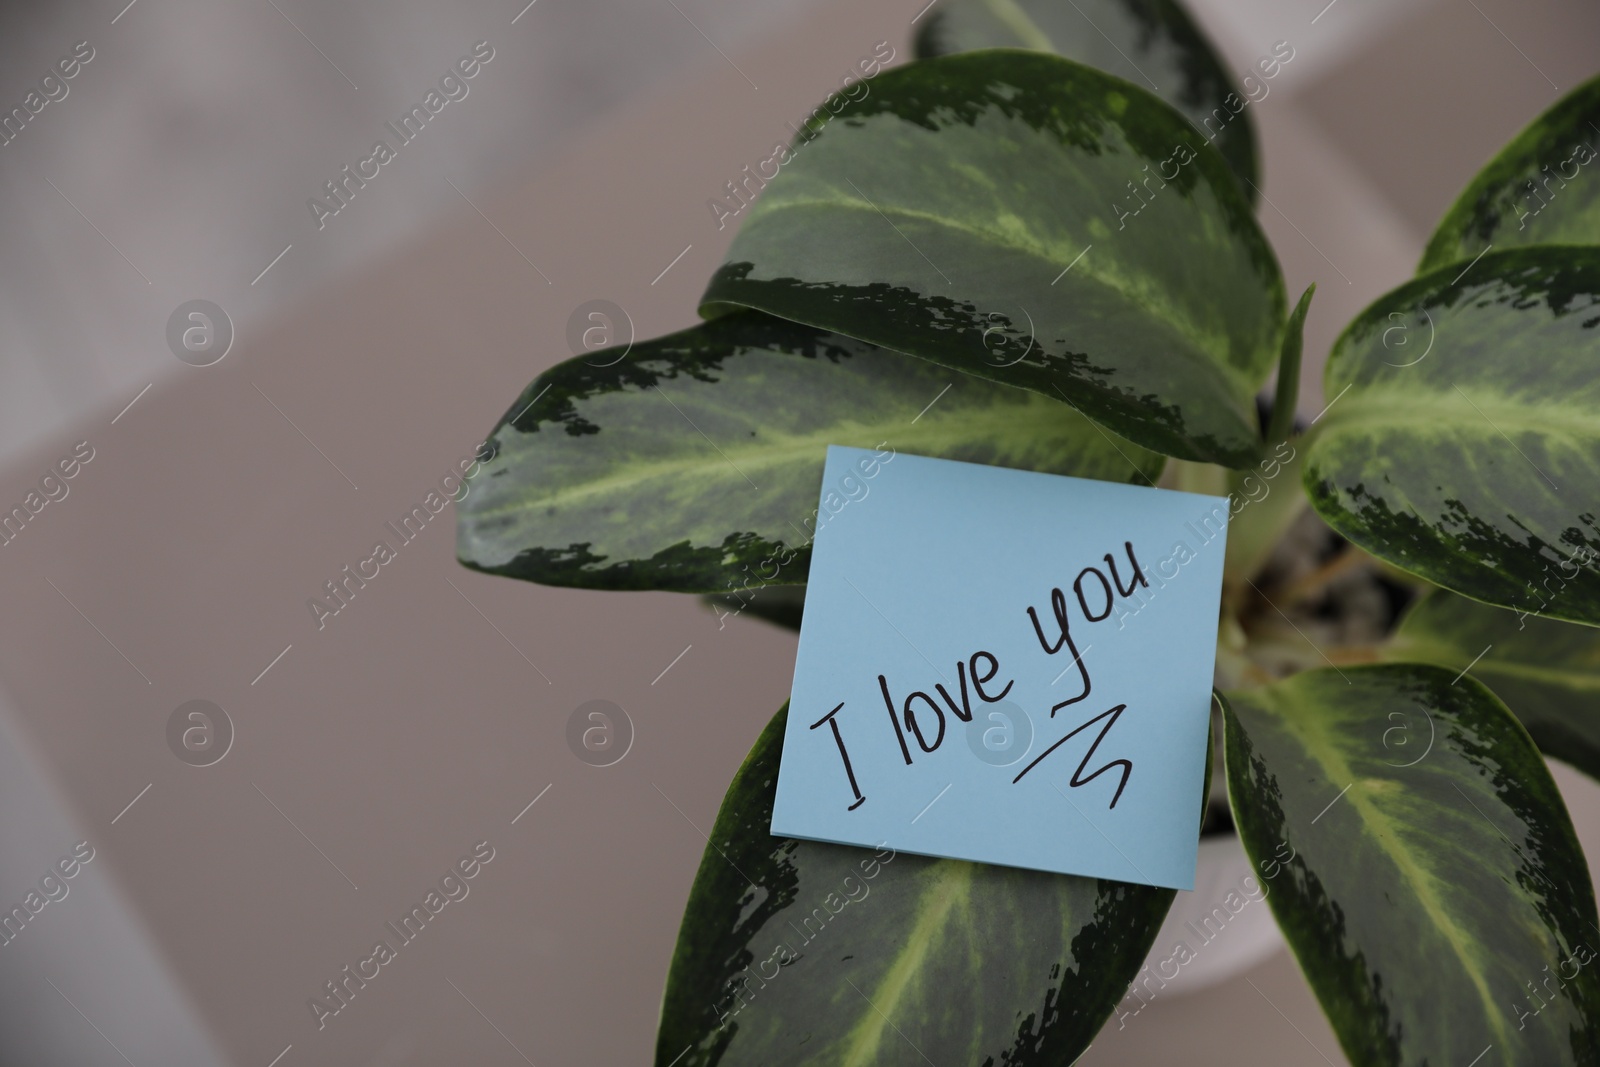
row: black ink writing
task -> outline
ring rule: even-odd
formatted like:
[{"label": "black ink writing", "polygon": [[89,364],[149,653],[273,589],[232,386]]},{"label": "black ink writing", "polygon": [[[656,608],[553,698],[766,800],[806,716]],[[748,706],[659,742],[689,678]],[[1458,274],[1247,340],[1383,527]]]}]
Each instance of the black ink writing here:
[{"label": "black ink writing", "polygon": [[838,724],[834,716],[846,705],[842,702],[824,717],[811,725],[808,729],[815,729],[826,723],[830,726],[846,772],[852,792],[857,800],[846,809],[854,811],[866,800],[859,788],[847,750]]},{"label": "black ink writing", "polygon": [[[883,700],[905,763],[910,766],[914,760],[907,739],[907,732],[923,753],[931,753],[940,748],[946,736],[947,724],[943,708],[925,691],[912,691],[897,705],[885,675],[879,674],[878,680]],[[943,682],[931,686],[961,723],[970,723],[973,718],[968,681],[982,702],[993,703],[1004,699],[1014,685],[1014,680],[1008,680],[998,693],[991,696],[985,686],[995,681],[1000,669],[998,658],[989,651],[977,650],[964,661],[956,662],[958,702]],[[932,741],[927,740],[932,731]]]},{"label": "black ink writing", "polygon": [[1098,721],[1105,720],[1105,724],[1089,747],[1069,782],[1069,786],[1075,788],[1088,784],[1101,775],[1115,768],[1121,768],[1121,779],[1108,807],[1113,809],[1123,792],[1133,769],[1133,763],[1127,759],[1114,759],[1088,775],[1083,773],[1109,731],[1126,708],[1126,704],[1119,704],[1081,724],[1045,750],[1022,770],[1013,780],[1014,785],[1047,757],[1073,737]]},{"label": "black ink writing", "polygon": [[[946,711],[963,725],[974,721],[973,693],[986,705],[1004,700],[1015,686],[1016,677],[1002,679],[1002,666],[996,654],[981,648],[955,663],[956,678],[953,684],[947,675],[938,683],[912,690],[897,700],[886,674],[877,674],[881,698],[905,766],[914,765],[913,744],[924,755],[938,752],[950,731]],[[1103,555],[1104,566],[1083,566],[1070,585],[1083,625],[1093,625],[1113,616],[1120,602],[1135,597],[1137,590],[1150,584],[1130,541],[1123,541],[1127,574],[1112,551]],[[1080,647],[1069,599],[1062,587],[1050,589],[1050,621],[1043,621],[1033,605],[1025,608],[1040,648],[1049,657],[1067,651],[1072,660],[1061,673],[1076,669],[1079,679],[1078,692],[1052,704],[1049,717],[1090,697],[1093,687],[1085,655],[1091,646]],[[1107,808],[1115,809],[1135,768],[1132,759],[1116,758],[1090,769],[1101,745],[1128,705],[1120,703],[1076,726],[1033,759],[1013,780],[1014,785],[1059,748],[1097,724],[1101,725],[1069,780],[1070,788],[1084,787],[1115,771],[1116,785]],[[838,720],[844,702],[809,726],[813,731],[828,723],[844,767],[853,799],[847,810],[858,809],[865,801]]]}]

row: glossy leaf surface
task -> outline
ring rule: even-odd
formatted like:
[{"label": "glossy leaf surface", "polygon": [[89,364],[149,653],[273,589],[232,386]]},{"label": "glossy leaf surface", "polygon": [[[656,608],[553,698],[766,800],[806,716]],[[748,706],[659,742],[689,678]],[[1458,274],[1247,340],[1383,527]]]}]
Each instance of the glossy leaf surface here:
[{"label": "glossy leaf surface", "polygon": [[1500,250],[1527,245],[1600,245],[1600,78],[1595,78],[1574,90],[1517,135],[1472,181],[1447,213],[1429,243],[1418,270],[1422,273],[1454,263],[1466,264],[1491,245]]},{"label": "glossy leaf surface", "polygon": [[[1181,112],[1212,141],[1250,192],[1258,178],[1255,134],[1246,99],[1265,100],[1267,83],[1252,73],[1241,96],[1219,54],[1179,3],[1168,0],[942,0],[923,17],[916,39],[916,54],[923,58],[993,47],[1025,48],[1055,53],[1146,87]],[[1268,58],[1275,76],[1282,64]]]},{"label": "glossy leaf surface", "polygon": [[726,626],[731,619],[744,616],[762,620],[797,633],[801,627],[806,586],[792,586],[770,585],[736,594],[709,595],[704,598],[707,605],[717,616],[720,629]]},{"label": "glossy leaf surface", "polygon": [[887,460],[833,491],[826,504],[834,512],[869,494],[898,451],[1116,481],[1143,481],[1158,475],[1163,460],[1110,434],[1060,402],[939,368],[931,363],[763,315],[731,317],[645,343],[583,355],[542,373],[517,399],[490,438],[496,453],[473,479],[459,508],[457,554],[468,567],[554,585],[715,592],[804,582],[816,523],[827,444],[880,448]]},{"label": "glossy leaf surface", "polygon": [[739,1067],[962,1064],[1067,1065],[1086,1048],[1136,975],[1175,893],[1166,889],[770,836],[769,829],[787,708],[774,717],[745,761],[721,806],[689,900],[668,977],[656,1053],[656,1067]]},{"label": "glossy leaf surface", "polygon": [[869,92],[796,142],[790,158],[748,211],[724,266],[712,277],[701,310],[712,316],[743,305],[894,348],[958,370],[1067,401],[1125,437],[1168,455],[1247,466],[1259,448],[1253,398],[1275,362],[1286,312],[1282,278],[1265,237],[1222,159],[1181,115],[1138,87],[1060,57],[1019,50],[989,50],[925,60],[882,73]]},{"label": "glossy leaf surface", "polygon": [[1589,873],[1561,798],[1537,749],[1505,706],[1476,680],[1425,664],[1399,664],[1311,671],[1266,688],[1227,695],[1225,742],[1230,797],[1242,841],[1265,881],[1268,902],[1353,1064],[1366,1065],[1468,1064],[1492,1047],[1495,1063],[1535,1067],[1594,1062],[1600,1054],[1600,943]]},{"label": "glossy leaf surface", "polygon": [[1412,607],[1386,651],[1387,658],[1435,663],[1455,671],[1466,671],[1490,687],[1520,719],[1541,751],[1600,779],[1600,630],[1488,606],[1438,589]]},{"label": "glossy leaf surface", "polygon": [[1395,289],[1357,317],[1336,344],[1326,370],[1325,393],[1331,403],[1306,447],[1305,485],[1312,504],[1339,533],[1396,567],[1478,600],[1600,626],[1600,529],[1596,520],[1600,478],[1600,250],[1543,248],[1491,253],[1463,273],[1451,266]]}]

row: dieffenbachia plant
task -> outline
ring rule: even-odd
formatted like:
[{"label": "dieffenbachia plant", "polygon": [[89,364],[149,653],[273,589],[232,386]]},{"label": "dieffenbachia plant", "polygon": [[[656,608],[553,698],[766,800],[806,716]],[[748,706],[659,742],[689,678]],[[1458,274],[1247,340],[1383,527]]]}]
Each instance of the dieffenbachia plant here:
[{"label": "dieffenbachia plant", "polygon": [[[551,585],[711,593],[716,608],[799,624],[826,444],[858,445],[1084,477],[1232,492],[1217,672],[1222,767],[1234,826],[1267,885],[1269,905],[1352,1063],[1395,1064],[1574,1064],[1600,1061],[1600,927],[1586,862],[1541,752],[1600,777],[1600,165],[1600,79],[1573,92],[1519,136],[1470,184],[1432,237],[1417,277],[1377,300],[1336,341],[1325,368],[1326,409],[1308,428],[1293,419],[1307,294],[1291,311],[1277,260],[1254,215],[1255,145],[1248,106],[1293,52],[1264,58],[1239,89],[1188,17],[1168,0],[942,0],[920,29],[916,61],[878,75],[859,99],[818,111],[753,204],[701,304],[702,325],[628,349],[586,354],[542,373],[510,407],[460,516],[459,555],[467,566]],[[775,838],[768,829],[786,708],[772,720],[730,786],[690,896],[664,995],[657,1064],[1069,1064],[1086,1048],[1138,973],[1172,899],[1172,890]],[[1342,624],[1340,591],[1358,574],[1410,609],[1371,635]],[[826,946],[796,953],[791,931],[825,907]],[[1298,572],[1283,561],[1290,543],[1332,546]],[[1276,367],[1276,402],[1256,404]]]}]

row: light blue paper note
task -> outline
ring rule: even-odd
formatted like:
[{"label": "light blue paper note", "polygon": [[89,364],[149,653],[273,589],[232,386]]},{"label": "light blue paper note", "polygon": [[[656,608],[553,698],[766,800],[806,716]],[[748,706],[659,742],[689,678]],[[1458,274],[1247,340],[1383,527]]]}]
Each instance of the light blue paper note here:
[{"label": "light blue paper note", "polygon": [[833,445],[829,447],[771,832],[783,835],[1186,889],[1193,887],[1227,521],[1228,499]]}]

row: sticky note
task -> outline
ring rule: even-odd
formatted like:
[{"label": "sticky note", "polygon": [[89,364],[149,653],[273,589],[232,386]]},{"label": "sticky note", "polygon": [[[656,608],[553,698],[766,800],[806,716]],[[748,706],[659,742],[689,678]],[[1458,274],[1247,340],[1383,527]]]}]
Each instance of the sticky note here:
[{"label": "sticky note", "polygon": [[834,445],[828,450],[771,831],[780,835],[1185,889],[1193,888],[1229,501],[1223,498]]}]

